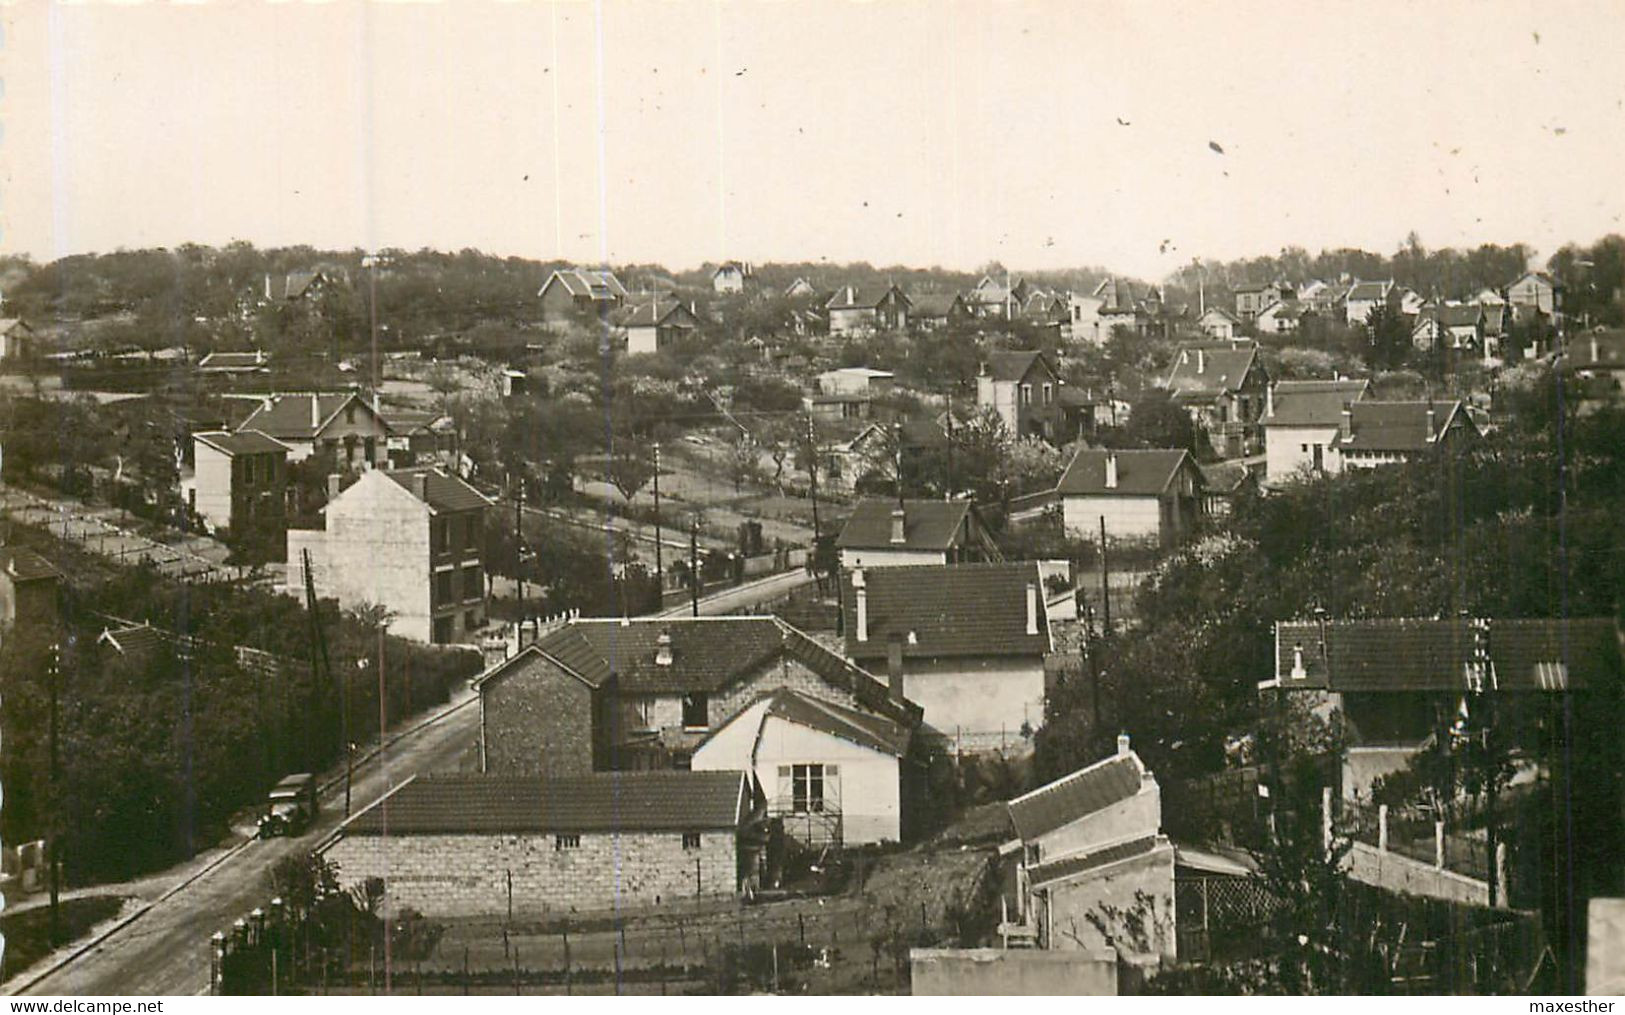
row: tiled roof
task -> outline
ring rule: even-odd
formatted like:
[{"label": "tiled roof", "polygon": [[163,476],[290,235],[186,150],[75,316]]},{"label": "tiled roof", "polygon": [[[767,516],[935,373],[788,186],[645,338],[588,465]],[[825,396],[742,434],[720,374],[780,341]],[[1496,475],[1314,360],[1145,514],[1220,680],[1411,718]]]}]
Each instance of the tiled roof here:
[{"label": "tiled roof", "polygon": [[269,453],[286,453],[290,450],[288,446],[256,429],[241,429],[235,432],[216,431],[194,433],[194,439],[231,456],[248,454]]},{"label": "tiled roof", "polygon": [[159,649],[167,647],[170,638],[167,634],[147,624],[106,630],[97,641],[108,643],[121,654],[127,657],[145,656]]},{"label": "tiled roof", "polygon": [[1137,755],[1131,751],[1125,754],[1114,754],[1010,801],[1007,805],[1016,834],[1024,841],[1030,841],[1136,795],[1142,786],[1145,769]]},{"label": "tiled roof", "polygon": [[1369,382],[1362,380],[1317,380],[1313,381],[1284,381],[1274,384],[1270,398],[1273,411],[1262,419],[1263,425],[1306,426],[1334,426],[1342,424],[1342,410],[1351,403],[1359,401],[1369,392]]},{"label": "tiled roof", "polygon": [[[466,482],[435,465],[389,471],[384,473],[399,486],[423,500],[434,512],[453,512],[480,509],[490,506],[490,501]],[[417,477],[424,477],[424,491],[419,494]]]},{"label": "tiled roof", "polygon": [[60,571],[46,559],[32,550],[22,547],[0,547],[0,569],[17,581],[28,581],[61,577]]},{"label": "tiled roof", "polygon": [[[904,658],[975,656],[1037,657],[1050,651],[1050,638],[1036,562],[874,567],[862,569],[867,599],[868,639],[857,640],[856,594],[851,574],[840,585],[847,655],[856,660],[886,659],[890,637],[901,638]],[[1039,585],[1036,634],[1027,634],[1027,585]]]},{"label": "tiled roof", "polygon": [[612,317],[613,323],[625,327],[652,327],[668,323],[668,319],[676,315],[683,319],[677,323],[688,323],[695,320],[694,314],[688,309],[687,305],[675,300],[656,299],[621,308]]},{"label": "tiled roof", "polygon": [[785,687],[773,693],[763,718],[774,717],[846,740],[852,743],[898,757],[906,756],[911,732],[903,726],[888,719],[842,707]]},{"label": "tiled roof", "polygon": [[[1183,449],[1115,450],[1079,448],[1057,485],[1059,494],[1114,496],[1156,496],[1166,490],[1189,458],[1189,453]],[[1115,456],[1117,461],[1117,485],[1113,488],[1106,488],[1106,469],[1108,456]]]},{"label": "tiled roof", "polygon": [[[830,309],[858,309],[877,308],[896,287],[895,285],[883,285],[853,286],[841,286],[830,298],[826,305]],[[899,297],[907,304],[908,298],[897,290]]]},{"label": "tiled roof", "polygon": [[944,318],[950,315],[955,305],[964,303],[962,297],[953,293],[928,293],[910,297],[910,305],[911,316],[919,318]]},{"label": "tiled roof", "polygon": [[1625,370],[1625,330],[1614,329],[1610,331],[1583,333],[1570,338],[1562,363],[1565,368],[1571,370]]},{"label": "tiled roof", "polygon": [[325,424],[353,400],[357,406],[369,414],[374,413],[370,405],[353,392],[320,393],[312,392],[300,392],[274,395],[254,410],[238,429],[253,429],[280,440],[299,439],[312,440]]},{"label": "tiled roof", "polygon": [[836,547],[858,549],[945,550],[955,545],[955,539],[972,508],[971,501],[904,500],[904,543],[891,542],[892,514],[898,505],[894,499],[866,498],[858,504],[837,538]]},{"label": "tiled roof", "polygon": [[750,815],[745,776],[739,772],[660,771],[656,772],[610,772],[574,777],[501,776],[485,774],[419,775],[342,827],[345,833],[355,835],[584,833],[717,830],[737,829]]},{"label": "tiled roof", "polygon": [[997,351],[989,354],[986,362],[988,373],[996,382],[1016,382],[1023,379],[1038,361],[1042,360],[1047,371],[1053,376],[1054,372],[1048,365],[1041,352],[1033,351]]},{"label": "tiled roof", "polygon": [[1200,398],[1239,390],[1257,359],[1258,349],[1255,343],[1237,341],[1217,344],[1199,343],[1181,345],[1166,386],[1176,398]]},{"label": "tiled roof", "polygon": [[1348,291],[1346,299],[1350,301],[1371,301],[1384,299],[1394,287],[1394,283],[1390,281],[1383,281],[1379,282],[1356,282]]},{"label": "tiled roof", "polygon": [[[623,299],[629,294],[612,271],[574,268],[556,270],[548,281],[557,278],[571,296],[589,297],[596,300]],[[544,292],[547,284],[543,285]]]},{"label": "tiled roof", "polygon": [[1160,839],[1156,836],[1148,836],[1115,844],[1093,852],[1068,856],[1054,861],[1033,866],[1029,871],[1031,882],[1035,887],[1065,879],[1121,861],[1151,854],[1158,847]]},{"label": "tiled roof", "polygon": [[[1285,687],[1328,688],[1339,691],[1460,691],[1469,687],[1467,665],[1475,656],[1475,632],[1466,619],[1339,620],[1327,622],[1324,648],[1318,623],[1309,620],[1276,623],[1276,675]],[[1486,635],[1498,687],[1503,690],[1553,690],[1593,687],[1621,679],[1621,655],[1614,622],[1605,618],[1495,620]],[[1304,677],[1293,677],[1297,649],[1301,648]]]},{"label": "tiled roof", "polygon": [[[1343,449],[1359,451],[1420,451],[1434,446],[1433,437],[1447,428],[1462,410],[1460,401],[1380,401],[1362,400],[1351,404],[1351,435],[1341,441]],[[1429,423],[1429,411],[1433,413],[1432,430]]]},{"label": "tiled roof", "polygon": [[256,369],[264,366],[267,361],[263,352],[257,350],[249,352],[237,352],[217,351],[206,354],[199,362],[198,366],[203,369]]}]

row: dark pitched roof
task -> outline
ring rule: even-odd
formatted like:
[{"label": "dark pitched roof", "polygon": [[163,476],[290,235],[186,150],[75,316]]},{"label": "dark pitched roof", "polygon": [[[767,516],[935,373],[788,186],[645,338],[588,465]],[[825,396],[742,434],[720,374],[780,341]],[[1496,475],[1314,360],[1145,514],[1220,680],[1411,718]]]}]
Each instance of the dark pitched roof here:
[{"label": "dark pitched roof", "polygon": [[743,772],[660,771],[656,772],[611,772],[575,777],[502,776],[485,774],[456,774],[417,776],[343,826],[344,833],[357,835],[579,833],[716,830],[735,829],[748,819],[750,804]]},{"label": "dark pitched roof", "polygon": [[1156,836],[1147,836],[1112,845],[1093,852],[1068,856],[1051,862],[1038,864],[1029,869],[1031,885],[1038,886],[1069,878],[1120,861],[1151,854],[1158,847],[1160,839]]},{"label": "dark pitched roof", "polygon": [[231,456],[264,453],[280,453],[285,454],[290,450],[288,446],[255,429],[241,429],[235,432],[216,431],[194,433],[194,439]]},{"label": "dark pitched roof", "polygon": [[1033,351],[997,351],[989,354],[986,363],[988,374],[997,382],[1017,382],[1023,379],[1033,368],[1037,362],[1042,361],[1045,370],[1053,377],[1055,372],[1041,352]]},{"label": "dark pitched roof", "polygon": [[[1050,638],[1036,562],[1027,562],[881,567],[861,569],[867,598],[868,639],[857,640],[855,572],[842,582],[841,597],[847,655],[855,660],[885,659],[891,636],[901,638],[904,658],[967,656],[1034,657],[1050,651]],[[1037,634],[1027,634],[1027,585],[1038,585]]]},{"label": "dark pitched roof", "polygon": [[1351,403],[1361,400],[1369,393],[1369,382],[1364,380],[1316,380],[1312,381],[1283,381],[1275,384],[1270,395],[1270,401],[1273,411],[1263,418],[1263,425],[1302,426],[1334,426],[1342,424],[1342,410]]},{"label": "dark pitched roof", "polygon": [[951,314],[956,304],[963,307],[963,298],[957,293],[927,293],[910,297],[910,311],[912,316],[922,318],[945,318]]},{"label": "dark pitched roof", "polygon": [[589,297],[595,300],[623,299],[629,294],[612,271],[572,268],[556,270],[542,287],[543,292],[555,277],[571,296]]},{"label": "dark pitched roof", "polygon": [[[453,512],[480,509],[490,506],[490,501],[466,482],[437,466],[426,466],[389,471],[384,473],[399,486],[421,499],[435,512]],[[419,493],[417,477],[423,477],[423,492]]]},{"label": "dark pitched roof", "polygon": [[1114,754],[1012,800],[1007,805],[1016,835],[1024,841],[1030,841],[1136,795],[1142,787],[1146,770],[1137,755],[1131,751],[1125,754]]},{"label": "dark pitched roof", "polygon": [[784,687],[773,693],[763,717],[774,717],[846,740],[852,743],[898,757],[907,755],[910,738],[910,729],[885,718],[843,707]]},{"label": "dark pitched roof", "polygon": [[910,301],[895,285],[877,285],[857,286],[848,285],[839,287],[826,303],[828,309],[858,309],[877,308],[893,290],[906,304]]},{"label": "dark pitched roof", "polygon": [[[1183,449],[1115,450],[1079,448],[1057,485],[1059,494],[1114,496],[1155,496],[1165,491],[1174,480],[1179,470],[1190,461],[1189,453]],[[1117,461],[1117,485],[1113,488],[1106,488],[1107,456],[1115,456]]]},{"label": "dark pitched roof", "polygon": [[129,657],[144,657],[160,649],[167,648],[170,639],[167,634],[147,624],[104,630],[97,642],[109,644],[122,655]]},{"label": "dark pitched roof", "polygon": [[1232,460],[1197,465],[1203,481],[1203,489],[1212,494],[1234,494],[1243,488],[1252,476],[1252,471],[1244,463]]},{"label": "dark pitched roof", "polygon": [[1181,346],[1166,386],[1176,399],[1202,398],[1239,390],[1257,361],[1258,349],[1255,343],[1236,340],[1219,344],[1195,343]]},{"label": "dark pitched roof", "polygon": [[904,500],[904,543],[891,543],[892,514],[898,504],[894,499],[866,498],[858,504],[837,538],[837,547],[857,549],[946,550],[954,545],[955,538],[972,509],[971,501]]},{"label": "dark pitched roof", "polygon": [[1625,330],[1616,329],[1608,331],[1583,333],[1570,338],[1562,362],[1563,368],[1571,370],[1602,370],[1617,371],[1625,369]]},{"label": "dark pitched roof", "polygon": [[1385,299],[1394,287],[1394,283],[1390,281],[1378,282],[1357,282],[1350,287],[1345,298],[1350,301],[1369,301]]},{"label": "dark pitched roof", "polygon": [[[1328,621],[1324,647],[1318,622],[1292,621],[1276,623],[1276,674],[1284,687],[1325,688],[1340,691],[1443,691],[1468,689],[1468,663],[1475,657],[1476,639],[1469,620],[1457,619],[1400,619]],[[1496,686],[1503,690],[1556,690],[1591,687],[1621,678],[1621,653],[1614,622],[1605,618],[1495,620],[1487,633],[1488,650],[1495,669]],[[1304,677],[1293,677],[1297,651],[1301,647]]]},{"label": "dark pitched roof", "polygon": [[256,350],[249,352],[216,351],[207,354],[201,358],[198,364],[200,369],[217,369],[222,370],[245,369],[259,369],[265,366],[267,359],[263,352]]},{"label": "dark pitched roof", "polygon": [[353,392],[320,393],[316,392],[301,392],[274,395],[255,409],[238,429],[253,429],[280,440],[298,439],[309,440],[314,438],[326,423],[352,402],[368,413],[376,415],[371,406]]},{"label": "dark pitched roof", "polygon": [[697,321],[697,317],[686,304],[675,300],[656,299],[618,309],[612,316],[612,323],[625,327],[654,327],[669,323],[674,316],[680,318],[678,324],[688,323]]},{"label": "dark pitched roof", "polygon": [[22,547],[0,547],[0,568],[15,581],[30,581],[61,577],[61,572],[47,560],[32,550]]},{"label": "dark pitched roof", "polygon": [[1103,300],[1101,312],[1125,312],[1137,310],[1138,304],[1132,283],[1114,278],[1107,278],[1097,285],[1092,295]]},{"label": "dark pitched roof", "polygon": [[[1455,423],[1459,415],[1465,426],[1477,430],[1463,411],[1460,401],[1379,401],[1363,400],[1351,404],[1351,434],[1340,442],[1344,449],[1360,451],[1421,451],[1435,446],[1434,437]],[[1429,411],[1433,413],[1432,428],[1429,423]]]},{"label": "dark pitched roof", "polygon": [[1480,323],[1484,315],[1483,307],[1473,304],[1464,305],[1446,305],[1435,309],[1435,318],[1446,327],[1453,327],[1474,326]]}]

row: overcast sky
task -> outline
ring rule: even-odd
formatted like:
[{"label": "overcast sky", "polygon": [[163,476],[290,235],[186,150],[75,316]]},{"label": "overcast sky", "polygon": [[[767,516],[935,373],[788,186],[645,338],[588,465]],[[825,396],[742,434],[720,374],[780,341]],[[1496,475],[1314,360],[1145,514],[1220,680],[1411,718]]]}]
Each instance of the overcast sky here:
[{"label": "overcast sky", "polygon": [[1527,241],[1543,252],[1625,229],[1625,2],[1589,2],[1051,2],[635,2],[379,4],[228,3],[65,6],[25,0],[4,6],[0,249],[38,257],[186,242],[445,249],[690,267],[706,260],[849,260],[972,268],[994,258],[1016,269],[1095,265],[1157,277],[1197,256],[1222,258],[1346,245],[1390,253],[1413,228],[1428,247]]}]

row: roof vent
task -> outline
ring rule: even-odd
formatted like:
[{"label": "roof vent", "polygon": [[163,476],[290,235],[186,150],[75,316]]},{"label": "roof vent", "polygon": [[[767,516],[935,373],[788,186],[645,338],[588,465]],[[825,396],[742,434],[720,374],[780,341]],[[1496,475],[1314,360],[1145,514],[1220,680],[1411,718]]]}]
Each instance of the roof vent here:
[{"label": "roof vent", "polygon": [[1304,663],[1303,649],[1301,643],[1293,645],[1293,665],[1290,675],[1292,679],[1299,680],[1306,679],[1307,674]]},{"label": "roof vent", "polygon": [[895,545],[906,543],[905,526],[906,518],[904,508],[900,505],[891,512],[891,521],[890,542]]},{"label": "roof vent", "polygon": [[662,630],[657,639],[657,647],[654,661],[656,666],[670,667],[673,663],[672,640],[668,630]]}]

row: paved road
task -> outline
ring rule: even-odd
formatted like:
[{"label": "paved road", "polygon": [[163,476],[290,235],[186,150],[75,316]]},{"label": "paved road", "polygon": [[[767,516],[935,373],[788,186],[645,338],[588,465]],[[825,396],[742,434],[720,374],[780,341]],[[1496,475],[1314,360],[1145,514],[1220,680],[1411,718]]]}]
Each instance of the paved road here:
[{"label": "paved road", "polygon": [[[699,603],[699,613],[704,616],[715,616],[733,613],[742,609],[760,606],[778,599],[797,589],[813,583],[815,579],[803,569],[797,569],[753,581],[703,597]],[[691,615],[691,603],[685,602],[660,613],[661,617],[678,617]]]},{"label": "paved road", "polygon": [[[343,785],[341,780],[322,796],[323,811],[313,828],[300,838],[253,842],[169,898],[156,902],[148,912],[63,968],[31,986],[27,993],[42,995],[192,995],[207,991],[209,984],[209,936],[267,900],[266,875],[278,860],[312,848],[337,826],[342,816]],[[465,691],[430,724],[401,735],[378,756],[357,768],[352,806],[357,811],[415,772],[456,770],[478,734],[478,711],[472,693]]]}]

